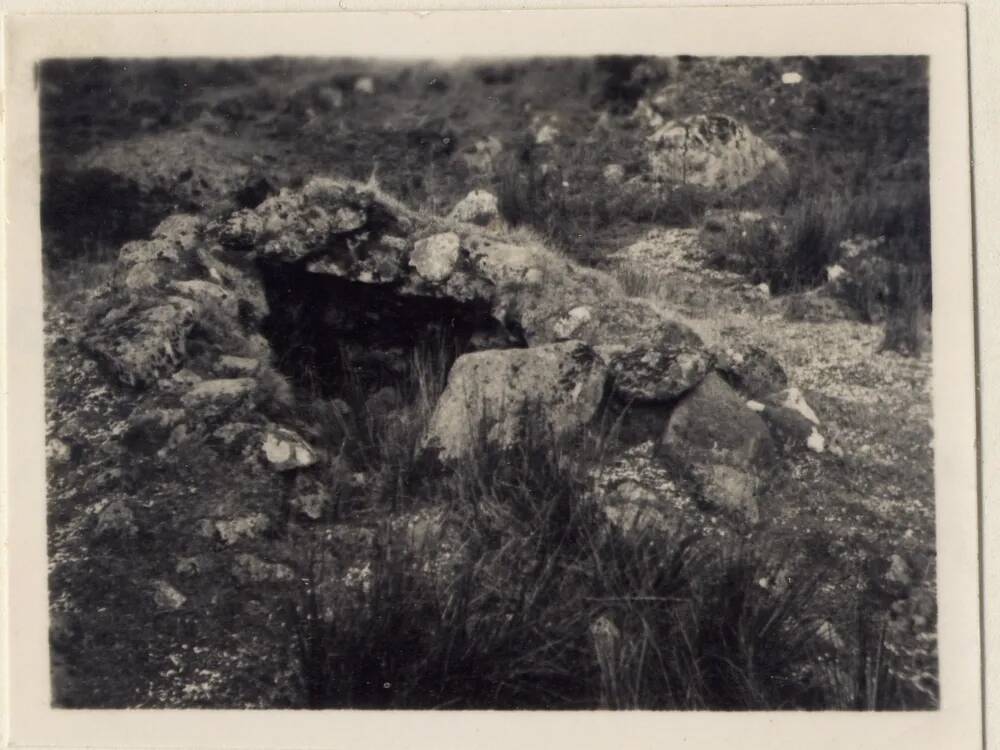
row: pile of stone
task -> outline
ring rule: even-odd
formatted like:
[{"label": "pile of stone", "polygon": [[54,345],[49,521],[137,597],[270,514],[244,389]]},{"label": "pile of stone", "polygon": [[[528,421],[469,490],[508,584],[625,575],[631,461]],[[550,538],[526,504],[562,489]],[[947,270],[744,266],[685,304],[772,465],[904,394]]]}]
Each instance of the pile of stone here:
[{"label": "pile of stone", "polygon": [[559,440],[581,434],[610,412],[621,417],[624,441],[655,438],[659,455],[711,503],[755,519],[758,501],[780,449],[795,446],[823,450],[815,416],[789,386],[779,363],[757,349],[713,350],[657,303],[625,296],[610,275],[580,266],[538,244],[513,241],[479,226],[417,214],[365,185],[317,177],[298,190],[284,190],[251,209],[239,210],[213,223],[185,215],[168,218],[145,240],[123,246],[113,282],[96,296],[85,346],[126,386],[146,391],[131,423],[155,451],[169,451],[188,440],[207,440],[277,472],[306,472],[324,457],[293,419],[283,421],[259,408],[262,397],[274,398],[276,338],[265,335],[287,311],[274,303],[280,288],[288,300],[306,299],[313,307],[293,323],[316,328],[315,336],[382,360],[404,357],[437,322],[465,329],[464,354],[455,362],[420,449],[439,466],[462,460],[480,436],[499,448],[515,446],[529,430],[542,428]]}]

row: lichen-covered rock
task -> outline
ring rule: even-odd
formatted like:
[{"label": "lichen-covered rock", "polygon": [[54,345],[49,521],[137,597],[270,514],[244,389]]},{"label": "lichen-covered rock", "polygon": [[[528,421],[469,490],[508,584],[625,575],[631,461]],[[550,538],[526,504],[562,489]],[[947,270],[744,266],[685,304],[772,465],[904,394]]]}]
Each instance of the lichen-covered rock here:
[{"label": "lichen-covered rock", "polygon": [[254,390],[256,383],[254,378],[226,378],[206,380],[192,387],[181,399],[182,404],[189,409],[207,410],[217,412],[231,408],[243,401]]},{"label": "lichen-covered rock", "polygon": [[[488,311],[495,321],[516,331],[530,346],[573,338],[592,344],[647,344],[671,324],[668,313],[651,301],[626,297],[613,277],[601,271],[585,268],[529,239],[510,240],[465,223],[457,226],[411,212],[393,201],[357,184],[316,178],[300,191],[286,191],[251,210],[241,211],[211,228],[222,244],[274,263],[295,263],[305,257],[308,271],[364,284],[394,283],[393,289],[401,301],[416,298],[443,300]],[[364,224],[350,230],[328,219],[342,209],[364,216]]]},{"label": "lichen-covered rock", "polygon": [[274,427],[267,430],[263,437],[261,447],[264,457],[269,465],[278,472],[282,472],[306,468],[316,463],[317,459],[316,453],[303,438],[293,431],[285,428]]},{"label": "lichen-covered rock", "polygon": [[410,264],[422,279],[432,282],[441,282],[447,279],[452,273],[459,258],[460,246],[460,239],[454,232],[445,232],[428,237],[417,242],[409,259]]},{"label": "lichen-covered rock", "polygon": [[217,284],[234,295],[240,316],[252,322],[263,320],[270,312],[263,286],[255,270],[249,267],[245,259],[239,257],[240,265],[231,262],[222,247],[218,245],[209,245],[196,248],[197,259],[204,271],[204,278]]},{"label": "lichen-covered rock", "polygon": [[269,312],[262,281],[254,269],[230,264],[222,247],[204,238],[202,218],[178,214],[161,221],[148,241],[128,243],[122,248],[112,281],[94,296],[83,341],[84,347],[105,363],[124,385],[148,388],[167,378],[166,389],[174,387],[168,378],[187,364],[189,337],[197,330],[201,353],[206,344],[229,353],[263,357],[270,356],[269,346],[256,328]]},{"label": "lichen-covered rock", "polygon": [[709,371],[712,360],[702,348],[683,346],[642,346],[616,351],[607,355],[607,362],[613,378],[613,392],[622,402],[635,404],[668,403],[675,400],[702,381]]},{"label": "lichen-covered rock", "polygon": [[95,530],[95,538],[134,537],[138,531],[134,512],[122,499],[116,499],[107,504],[98,514]]},{"label": "lichen-covered rock", "polygon": [[249,553],[242,553],[236,556],[231,572],[240,584],[287,583],[292,581],[296,578],[294,572],[289,566],[279,563],[269,562]]},{"label": "lichen-covered rock", "polygon": [[45,454],[47,463],[51,465],[59,464],[67,462],[71,459],[72,451],[71,447],[63,440],[54,437],[46,440],[46,445]]},{"label": "lichen-covered rock", "polygon": [[249,540],[257,538],[270,529],[271,525],[267,516],[262,513],[256,513],[231,519],[216,521],[214,525],[216,532],[221,540],[227,545],[232,545],[243,540]]},{"label": "lichen-covered rock", "polygon": [[766,424],[724,380],[714,373],[709,375],[679,403],[670,416],[659,447],[660,455],[678,466],[695,480],[703,500],[710,505],[722,507],[736,512],[751,522],[758,518],[757,496],[775,460],[775,448]]},{"label": "lichen-covered rock", "polygon": [[826,448],[826,441],[819,429],[820,421],[798,388],[792,387],[770,395],[763,399],[762,407],[759,412],[769,427],[776,442],[786,449],[808,449],[816,453],[823,453]]},{"label": "lichen-covered rock", "polygon": [[479,352],[461,356],[452,367],[447,386],[438,403],[422,443],[423,448],[443,461],[459,459],[482,446],[509,449],[532,437],[557,440],[576,434],[597,416],[604,400],[607,380],[607,368],[590,347],[577,340],[525,349],[513,349]]},{"label": "lichen-covered rock", "polygon": [[499,217],[499,210],[496,197],[490,192],[483,190],[473,190],[454,206],[448,216],[451,220],[485,226]]},{"label": "lichen-covered rock", "polygon": [[199,279],[191,279],[171,282],[171,287],[178,294],[197,302],[202,309],[216,305],[220,307],[223,313],[235,319],[239,313],[238,299],[235,294],[227,290],[215,282]]},{"label": "lichen-covered rock", "polygon": [[649,156],[649,162],[653,175],[659,178],[713,189],[734,190],[756,179],[768,170],[786,173],[787,168],[782,157],[743,123],[724,115],[695,115],[666,122],[647,138],[653,147]]},{"label": "lichen-covered rock", "polygon": [[169,610],[176,610],[182,608],[187,601],[187,597],[166,581],[161,580],[153,581],[153,600],[156,606],[162,609]]},{"label": "lichen-covered rock", "polygon": [[118,282],[132,299],[140,301],[153,290],[166,288],[175,280],[184,274],[204,222],[199,218],[191,215],[179,214],[167,218],[154,228],[148,240],[128,242],[119,251],[116,275]]},{"label": "lichen-covered rock", "polygon": [[601,498],[601,507],[612,526],[627,535],[639,535],[651,529],[668,534],[675,533],[681,524],[676,511],[669,503],[664,502],[657,490],[635,480],[628,479],[617,484],[611,491]]},{"label": "lichen-covered rock", "polygon": [[168,439],[176,426],[184,420],[184,410],[178,409],[152,408],[154,409],[137,409],[128,419],[126,428],[122,436],[122,443],[128,450],[147,455],[154,453],[161,448]]},{"label": "lichen-covered rock", "polygon": [[131,386],[147,386],[176,371],[185,360],[187,337],[200,311],[195,302],[172,295],[153,307],[133,312],[131,308],[116,308],[98,323],[84,340],[84,346],[98,357],[123,384]]},{"label": "lichen-covered rock", "polygon": [[759,399],[785,389],[788,383],[787,375],[778,360],[758,346],[736,343],[731,343],[710,348],[715,368],[730,385],[742,393],[749,399]]},{"label": "lichen-covered rock", "polygon": [[197,246],[205,226],[205,218],[195,214],[178,213],[167,217],[154,228],[150,236],[154,239],[161,239],[173,244],[182,255],[189,253]]},{"label": "lichen-covered rock", "polygon": [[366,197],[352,186],[329,178],[314,178],[299,191],[284,189],[266,200],[255,209],[246,209],[234,213],[218,227],[219,238],[227,248],[246,251],[254,251],[264,256],[286,262],[297,261],[326,248],[332,236],[348,234],[364,227],[367,219],[365,208]]},{"label": "lichen-covered rock", "polygon": [[412,245],[407,239],[389,234],[375,237],[368,232],[362,232],[343,239],[343,243],[347,250],[346,255],[323,256],[309,262],[306,267],[309,272],[347,278],[361,283],[372,284],[390,283],[404,278],[407,273],[407,260]]}]

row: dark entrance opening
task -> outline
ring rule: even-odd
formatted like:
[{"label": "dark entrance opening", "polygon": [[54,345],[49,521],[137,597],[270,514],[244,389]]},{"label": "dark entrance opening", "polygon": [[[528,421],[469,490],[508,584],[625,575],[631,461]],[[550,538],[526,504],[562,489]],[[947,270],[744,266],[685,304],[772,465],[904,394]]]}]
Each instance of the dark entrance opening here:
[{"label": "dark entrance opening", "polygon": [[423,349],[434,348],[447,359],[447,368],[460,354],[480,349],[527,346],[520,333],[501,324],[492,316],[488,304],[401,294],[397,284],[368,284],[307,271],[304,264],[276,264],[260,261],[259,268],[271,311],[262,329],[272,346],[278,369],[307,394],[338,398],[347,390],[347,378],[370,393],[384,387],[400,387],[410,371],[413,354]]}]

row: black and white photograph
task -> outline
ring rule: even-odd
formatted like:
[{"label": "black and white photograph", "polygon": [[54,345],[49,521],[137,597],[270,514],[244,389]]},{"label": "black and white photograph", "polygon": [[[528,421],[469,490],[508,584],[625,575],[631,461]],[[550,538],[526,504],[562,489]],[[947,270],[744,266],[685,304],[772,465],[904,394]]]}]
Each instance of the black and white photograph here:
[{"label": "black and white photograph", "polygon": [[44,390],[46,589],[48,665],[37,665],[52,709],[343,709],[391,711],[938,712],[949,695],[941,680],[938,517],[951,506],[936,477],[940,375],[937,278],[950,255],[932,244],[931,54],[688,54],[636,51],[396,54],[389,43],[378,53],[215,55],[52,55],[35,62]]},{"label": "black and white photograph", "polygon": [[937,705],[932,415],[929,400],[931,279],[926,59],[905,57],[725,58],[598,57],[399,62],[390,60],[49,60],[40,65],[50,551],[54,701],[68,707],[150,707],[926,709]]}]

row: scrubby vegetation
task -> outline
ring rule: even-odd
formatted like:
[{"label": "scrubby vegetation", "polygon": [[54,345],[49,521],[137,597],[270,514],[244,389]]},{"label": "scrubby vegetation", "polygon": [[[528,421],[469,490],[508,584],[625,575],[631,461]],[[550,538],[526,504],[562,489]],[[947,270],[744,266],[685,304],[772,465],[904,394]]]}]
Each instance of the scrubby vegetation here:
[{"label": "scrubby vegetation", "polygon": [[[410,385],[416,395],[405,415],[365,411],[353,439],[361,450],[378,448],[371,487],[395,486],[399,493],[364,498],[354,513],[432,508],[430,519],[402,531],[389,520],[379,526],[368,558],[350,570],[324,570],[313,553],[323,542],[304,547],[302,589],[288,611],[297,638],[304,695],[309,706],[366,708],[747,709],[820,708],[862,709],[919,707],[924,699],[894,676],[883,638],[889,609],[874,597],[870,572],[797,563],[764,536],[750,535],[734,540],[709,539],[696,530],[614,525],[603,513],[595,495],[595,476],[601,472],[602,439],[575,446],[553,445],[550,436],[538,434],[512,452],[500,453],[484,444],[447,479],[398,470],[412,464],[416,446],[398,434],[401,421],[418,434],[440,382],[423,363],[416,367]],[[324,578],[353,575],[361,581],[351,602],[325,618],[320,590]],[[821,589],[847,581],[846,615],[832,611]],[[837,619],[852,644],[833,644],[834,627],[828,618]]]},{"label": "scrubby vegetation", "polygon": [[[640,183],[608,184],[602,169],[624,153],[642,151],[639,143],[613,143],[615,136],[610,135],[601,143],[565,149],[553,159],[549,151],[528,142],[500,163],[497,170],[497,193],[501,215],[513,226],[526,225],[538,231],[548,242],[573,256],[592,263],[599,263],[608,246],[635,236],[639,228],[652,225],[669,226],[689,226],[699,221],[708,202],[706,190],[680,184],[654,185]],[[632,167],[638,173],[639,164]]]}]

